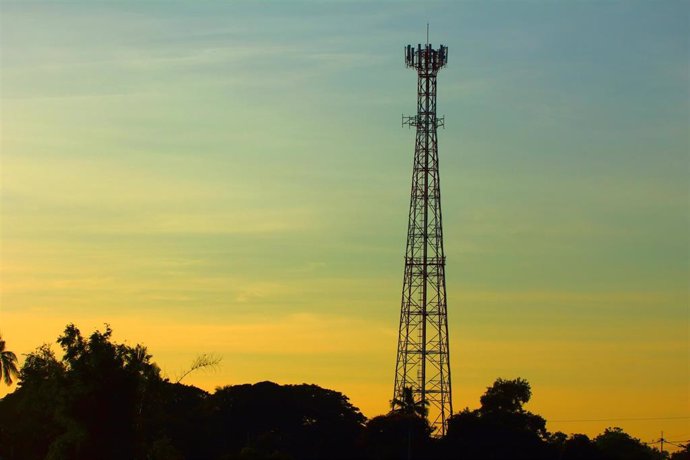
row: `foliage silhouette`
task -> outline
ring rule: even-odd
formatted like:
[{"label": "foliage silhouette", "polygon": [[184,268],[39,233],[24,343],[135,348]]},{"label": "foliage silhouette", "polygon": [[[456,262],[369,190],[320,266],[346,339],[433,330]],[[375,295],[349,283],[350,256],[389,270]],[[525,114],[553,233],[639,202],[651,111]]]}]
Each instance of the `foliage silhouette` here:
[{"label": "foliage silhouette", "polygon": [[594,439],[594,443],[602,454],[606,460],[645,460],[653,458],[659,458],[659,454],[652,448],[640,442],[640,440],[632,437],[623,431],[621,428],[615,427],[608,428],[601,434]]},{"label": "foliage silhouette", "polygon": [[415,400],[412,387],[404,387],[402,396],[400,399],[394,398],[391,402],[391,407],[393,411],[408,415],[416,415],[424,418],[428,413],[428,401],[424,400]]},{"label": "foliage silhouette", "polygon": [[594,443],[589,437],[583,434],[574,434],[565,441],[562,447],[561,456],[562,460],[603,460],[603,455]]},{"label": "foliage silhouette", "polygon": [[18,375],[17,362],[17,358],[14,352],[6,350],[6,343],[0,334],[0,377],[4,382],[8,386],[12,384],[14,378]]},{"label": "foliage silhouette", "polygon": [[498,378],[480,399],[481,408],[471,411],[467,408],[449,418],[447,434],[444,443],[448,451],[462,451],[468,453],[469,458],[516,459],[527,459],[536,460],[549,457],[548,434],[546,430],[546,420],[522,408],[531,399],[531,387],[527,381],[520,378],[509,380]]},{"label": "foliage silhouette", "polygon": [[226,452],[239,451],[246,447],[244,456],[270,457],[284,454],[292,458],[316,459],[321,458],[355,458],[354,445],[363,427],[365,417],[340,393],[313,385],[280,385],[270,382],[261,382],[256,384],[229,386],[217,389],[210,399],[213,409],[212,417],[215,438],[226,440],[221,450]]},{"label": "foliage silhouette", "polygon": [[670,456],[670,460],[690,460],[690,442],[684,445],[681,444],[681,450],[675,452]]},{"label": "foliage silhouette", "polygon": [[28,355],[20,373],[20,388],[3,400],[1,416],[5,416],[5,409],[14,410],[22,416],[20,426],[2,430],[3,445],[8,431],[29,429],[34,433],[31,439],[17,433],[19,440],[12,453],[22,452],[22,458],[72,459],[105,458],[135,458],[140,447],[139,437],[142,427],[140,421],[145,396],[149,381],[160,380],[158,368],[150,362],[150,357],[142,347],[131,348],[111,342],[112,331],[107,325],[103,332],[97,331],[87,338],[71,323],[57,340],[65,355],[59,362],[49,346],[45,345]]},{"label": "foliage silhouette", "polygon": [[[520,460],[650,460],[660,458],[659,451],[651,448],[617,428],[610,428],[594,439],[578,434],[548,433],[545,419],[524,409],[532,396],[530,384],[524,379],[497,379],[480,399],[481,406],[476,410],[465,409],[448,420],[446,437],[435,439],[425,416],[425,404],[414,400],[412,390],[406,391],[388,414],[377,416],[368,421],[344,394],[314,385],[280,385],[270,382],[219,387],[211,394],[193,386],[173,383],[162,377],[148,350],[142,345],[131,346],[115,343],[109,326],[86,337],[71,323],[57,340],[62,352],[59,359],[49,345],[42,345],[27,356],[18,374],[18,388],[0,400],[0,458],[5,460],[64,459],[218,460],[415,459]],[[680,460],[689,458],[687,449],[669,458]]]},{"label": "foliage silhouette", "polygon": [[196,356],[192,362],[189,368],[184,371],[177,379],[174,383],[179,383],[186,377],[190,374],[198,370],[207,369],[215,369],[219,365],[223,358],[209,354],[204,353]]},{"label": "foliage silhouette", "polygon": [[0,456],[12,459],[45,459],[50,445],[63,432],[57,422],[59,404],[62,399],[62,388],[65,376],[64,366],[57,359],[48,345],[43,345],[28,355],[19,373],[19,388],[2,399],[0,406]]},{"label": "foliage silhouette", "polygon": [[432,430],[427,420],[416,413],[405,412],[400,410],[393,410],[387,414],[375,417],[368,421],[361,439],[364,457],[371,459],[391,460],[396,459],[418,459],[433,458],[430,451],[433,449],[431,435]]},{"label": "foliage silhouette", "polygon": [[529,383],[525,380],[521,378],[509,380],[498,378],[491,387],[488,387],[485,393],[480,399],[482,413],[486,414],[494,412],[513,413],[520,413],[524,412],[523,405],[530,401],[531,395],[531,388]]},{"label": "foliage silhouette", "polygon": [[425,417],[428,413],[428,401],[422,400],[415,400],[412,387],[404,387],[400,398],[395,398],[390,402],[391,410],[388,414],[376,417],[368,422],[363,438],[363,444],[367,446],[367,455],[371,458],[405,458],[409,460],[415,458],[422,458],[429,455],[430,437],[432,429]]}]

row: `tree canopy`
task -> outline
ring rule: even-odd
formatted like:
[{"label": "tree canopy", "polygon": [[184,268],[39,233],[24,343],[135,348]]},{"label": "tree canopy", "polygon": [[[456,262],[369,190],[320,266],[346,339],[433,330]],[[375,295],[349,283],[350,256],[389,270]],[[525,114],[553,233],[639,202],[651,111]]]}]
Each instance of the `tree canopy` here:
[{"label": "tree canopy", "polygon": [[[281,385],[271,382],[223,386],[212,393],[164,378],[146,347],[140,344],[132,346],[114,342],[109,325],[85,337],[73,323],[56,339],[62,354],[58,357],[50,345],[45,344],[28,354],[18,374],[18,388],[0,401],[0,456],[3,460],[64,459],[76,460],[87,459],[198,460],[267,459],[279,460],[354,459],[389,460],[397,459],[588,460],[650,460],[659,458],[659,452],[617,428],[609,428],[593,439],[581,434],[548,433],[544,418],[525,409],[532,396],[530,384],[525,379],[497,379],[480,398],[480,407],[473,410],[467,408],[449,418],[445,437],[435,438],[425,416],[426,404],[416,400],[411,389],[392,402],[392,411],[369,420],[341,393],[311,384]],[[687,449],[669,458],[681,460],[688,458]]]}]

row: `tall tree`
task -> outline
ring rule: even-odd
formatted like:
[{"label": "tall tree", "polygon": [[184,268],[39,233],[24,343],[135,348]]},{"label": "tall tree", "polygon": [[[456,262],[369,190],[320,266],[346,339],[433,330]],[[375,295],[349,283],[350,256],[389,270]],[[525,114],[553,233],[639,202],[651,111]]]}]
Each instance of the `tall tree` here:
[{"label": "tall tree", "polygon": [[505,412],[524,412],[523,405],[527,403],[531,397],[531,386],[526,380],[519,377],[511,380],[498,378],[491,387],[488,387],[484,395],[480,398],[481,406],[481,410],[485,413],[500,411]]},{"label": "tall tree", "polygon": [[14,352],[5,349],[7,344],[0,334],[0,376],[7,386],[12,384],[14,378],[18,377],[17,358]]},{"label": "tall tree", "polygon": [[481,408],[471,411],[467,408],[449,419],[447,432],[444,442],[448,457],[452,458],[463,453],[467,458],[489,458],[497,460],[513,460],[524,459],[535,460],[547,458],[549,447],[547,443],[548,436],[545,419],[524,409],[524,405],[531,399],[531,388],[528,382],[522,378],[510,379],[498,378],[480,399]]},{"label": "tall tree", "polygon": [[34,351],[27,354],[20,371],[17,389],[0,400],[0,458],[10,460],[42,460],[46,458],[50,445],[64,430],[56,415],[60,410],[64,396],[63,385],[65,374],[65,368],[57,359],[48,344],[44,344]]}]

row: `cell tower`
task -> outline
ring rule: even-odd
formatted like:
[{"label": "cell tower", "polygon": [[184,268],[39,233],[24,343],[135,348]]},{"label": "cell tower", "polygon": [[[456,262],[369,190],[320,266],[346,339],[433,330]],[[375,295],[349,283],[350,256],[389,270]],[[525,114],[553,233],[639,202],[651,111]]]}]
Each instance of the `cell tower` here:
[{"label": "cell tower", "polygon": [[403,116],[402,125],[416,127],[416,137],[407,238],[393,401],[405,401],[405,388],[411,388],[416,403],[428,409],[428,418],[437,437],[445,434],[447,418],[452,414],[451,380],[449,356],[446,290],[437,137],[437,127],[444,127],[444,118],[436,116],[436,92],[438,71],[447,64],[448,50],[443,44],[436,50],[428,43],[415,48],[409,45],[405,49],[405,64],[418,72],[417,112],[415,116]]}]

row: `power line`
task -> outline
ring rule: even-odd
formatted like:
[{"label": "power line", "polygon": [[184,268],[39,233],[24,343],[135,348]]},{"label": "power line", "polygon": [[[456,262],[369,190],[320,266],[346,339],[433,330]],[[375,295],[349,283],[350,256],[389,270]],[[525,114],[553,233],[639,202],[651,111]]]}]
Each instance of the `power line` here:
[{"label": "power line", "polygon": [[660,444],[659,449],[663,457],[664,451],[664,443],[681,449],[685,449],[687,445],[680,445],[680,443],[690,443],[690,441],[670,441],[664,438],[663,430],[659,439],[650,441],[650,444]]},{"label": "power line", "polygon": [[644,421],[667,420],[677,420],[690,419],[690,416],[671,416],[667,417],[639,417],[617,418],[586,419],[570,419],[548,420],[550,422],[585,422],[620,421]]},{"label": "power line", "polygon": [[[663,438],[663,441],[666,443],[670,443],[674,444],[679,443],[690,443],[690,440],[683,440],[677,441],[679,440],[670,441],[664,438]],[[658,439],[650,442],[652,444],[656,444],[661,442],[662,440],[662,439]]]},{"label": "power line", "polygon": [[[674,442],[669,441],[665,441],[666,443],[682,449],[682,448],[686,448],[685,447],[684,445],[677,444]],[[680,442],[682,442],[681,440]]]}]

